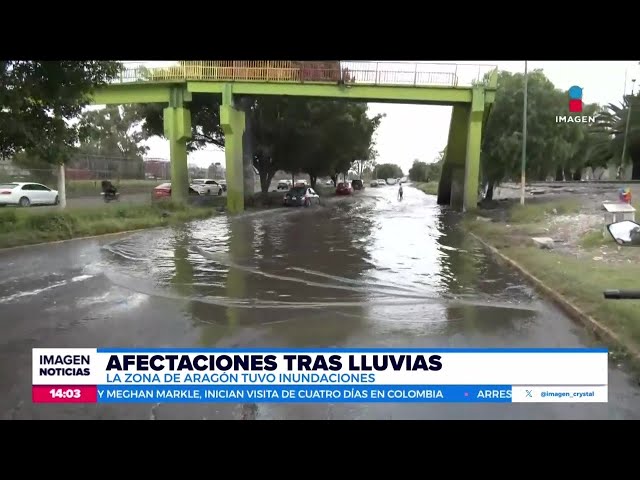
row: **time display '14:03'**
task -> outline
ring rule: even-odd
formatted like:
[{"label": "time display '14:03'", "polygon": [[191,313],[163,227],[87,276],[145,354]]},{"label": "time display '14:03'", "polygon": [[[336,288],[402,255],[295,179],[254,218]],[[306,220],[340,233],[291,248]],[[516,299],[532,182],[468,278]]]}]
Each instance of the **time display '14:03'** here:
[{"label": "time display '14:03'", "polygon": [[56,389],[54,388],[49,391],[51,398],[80,398],[82,393],[80,389],[64,389],[60,388]]},{"label": "time display '14:03'", "polygon": [[75,385],[60,386],[58,385],[51,386],[39,385],[32,386],[32,399],[34,403],[95,403],[97,400],[97,386]]}]

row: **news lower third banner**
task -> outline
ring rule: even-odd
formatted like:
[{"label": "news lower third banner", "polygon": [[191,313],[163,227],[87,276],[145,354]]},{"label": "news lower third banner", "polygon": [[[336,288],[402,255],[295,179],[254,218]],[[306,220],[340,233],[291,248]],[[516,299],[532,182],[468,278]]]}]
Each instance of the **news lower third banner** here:
[{"label": "news lower third banner", "polygon": [[32,398],[35,403],[395,403],[517,403],[578,402],[605,403],[608,399],[608,351],[604,349],[421,349],[250,349],[229,350],[207,349],[150,349],[82,348],[78,349],[33,349],[33,377]]}]

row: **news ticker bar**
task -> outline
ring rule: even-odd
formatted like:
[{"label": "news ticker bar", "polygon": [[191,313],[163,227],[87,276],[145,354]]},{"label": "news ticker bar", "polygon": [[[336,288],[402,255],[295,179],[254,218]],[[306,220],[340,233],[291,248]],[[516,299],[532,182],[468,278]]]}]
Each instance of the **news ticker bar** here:
[{"label": "news ticker bar", "polygon": [[608,386],[520,386],[498,385],[290,385],[263,385],[257,386],[237,385],[215,386],[171,385],[138,385],[134,386],[108,385],[89,386],[83,385],[52,386],[34,385],[32,389],[33,403],[240,403],[244,402],[261,403],[606,403],[608,399]]}]

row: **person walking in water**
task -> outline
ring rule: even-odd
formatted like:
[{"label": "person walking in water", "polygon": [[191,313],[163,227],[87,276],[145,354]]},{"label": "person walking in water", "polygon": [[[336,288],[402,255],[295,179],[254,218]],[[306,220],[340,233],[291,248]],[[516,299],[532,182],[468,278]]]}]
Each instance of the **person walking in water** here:
[{"label": "person walking in water", "polygon": [[403,198],[403,190],[402,185],[400,182],[398,193],[398,199],[400,202]]}]

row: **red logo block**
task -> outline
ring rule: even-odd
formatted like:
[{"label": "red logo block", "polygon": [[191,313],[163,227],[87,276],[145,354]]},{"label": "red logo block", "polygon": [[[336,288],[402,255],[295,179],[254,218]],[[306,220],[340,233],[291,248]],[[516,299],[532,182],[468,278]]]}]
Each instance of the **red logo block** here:
[{"label": "red logo block", "polygon": [[570,100],[569,103],[569,111],[572,113],[577,113],[582,112],[583,107],[582,100]]}]

